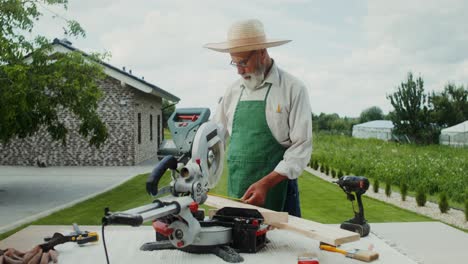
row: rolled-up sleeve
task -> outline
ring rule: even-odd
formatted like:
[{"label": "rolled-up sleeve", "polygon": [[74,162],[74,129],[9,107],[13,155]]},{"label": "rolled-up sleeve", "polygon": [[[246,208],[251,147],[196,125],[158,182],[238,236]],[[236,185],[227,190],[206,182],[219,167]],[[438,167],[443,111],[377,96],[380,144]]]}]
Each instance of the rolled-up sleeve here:
[{"label": "rolled-up sleeve", "polygon": [[230,136],[232,128],[232,109],[238,101],[233,100],[233,89],[238,86],[238,82],[236,82],[227,89],[222,97],[218,99],[218,103],[213,117],[213,121],[218,125],[218,131],[222,133],[224,142],[226,143],[227,138]]},{"label": "rolled-up sleeve", "polygon": [[305,86],[301,84],[297,94],[293,95],[289,117],[289,133],[291,144],[286,150],[282,161],[275,167],[275,171],[291,179],[297,179],[307,165],[310,159],[312,151],[312,117],[308,94]]},{"label": "rolled-up sleeve", "polygon": [[225,143],[228,136],[227,123],[226,111],[225,109],[223,97],[220,97],[218,103],[213,120],[217,125],[218,126],[218,130],[221,134],[221,136],[224,142]]}]

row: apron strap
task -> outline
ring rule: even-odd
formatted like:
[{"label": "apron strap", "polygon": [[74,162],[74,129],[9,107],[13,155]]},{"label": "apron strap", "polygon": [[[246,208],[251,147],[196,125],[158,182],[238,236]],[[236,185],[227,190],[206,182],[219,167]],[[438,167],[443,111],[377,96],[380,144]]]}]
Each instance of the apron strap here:
[{"label": "apron strap", "polygon": [[239,97],[237,103],[239,103],[243,94],[244,90],[245,90],[245,86],[243,85],[242,84],[242,89]]},{"label": "apron strap", "polygon": [[264,100],[266,102],[268,96],[271,88],[272,84],[270,83],[266,94]]}]

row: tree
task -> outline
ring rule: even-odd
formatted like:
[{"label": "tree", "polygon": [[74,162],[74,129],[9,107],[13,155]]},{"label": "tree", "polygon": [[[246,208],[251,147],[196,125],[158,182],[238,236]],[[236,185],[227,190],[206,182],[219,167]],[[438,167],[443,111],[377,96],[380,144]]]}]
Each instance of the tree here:
[{"label": "tree", "polygon": [[322,131],[326,131],[330,133],[341,134],[351,135],[353,125],[358,123],[359,120],[356,118],[345,117],[341,118],[337,113],[329,114],[321,113],[318,115],[312,114],[312,123],[313,121],[312,127],[314,132]]},{"label": "tree", "polygon": [[349,123],[347,123],[344,119],[340,118],[339,119],[335,119],[330,121],[329,125],[329,129],[335,131],[339,132],[346,131],[350,131]]},{"label": "tree", "polygon": [[428,106],[428,97],[424,92],[424,84],[423,80],[420,76],[415,80],[413,79],[413,75],[410,71],[408,74],[407,82],[402,82],[395,93],[387,96],[394,109],[389,115],[395,127],[394,132],[399,135],[407,135],[418,143],[431,143],[437,140],[438,131],[431,124],[430,112]]},{"label": "tree", "polygon": [[175,111],[175,103],[172,102],[165,99],[163,99],[162,107],[163,117],[163,127],[166,128],[167,128],[167,122],[172,113]]},{"label": "tree", "polygon": [[[10,0],[1,0],[0,6],[0,141],[6,143],[15,137],[24,138],[33,134],[43,127],[48,131],[54,140],[61,140],[65,144],[68,130],[60,116],[63,112],[68,112],[74,115],[80,122],[79,133],[88,139],[91,145],[99,146],[107,139],[107,130],[97,113],[97,104],[101,94],[97,83],[104,77],[102,66],[98,63],[103,57],[97,53],[86,58],[78,52],[62,53],[52,53],[52,42],[39,34],[28,40],[27,32],[31,33],[34,27],[34,22],[40,19],[42,15],[38,9],[38,5],[58,5],[67,9],[68,0],[32,0],[28,1]],[[85,37],[85,33],[77,21],[66,20],[65,35],[72,37]]]},{"label": "tree", "polygon": [[361,112],[360,117],[360,123],[363,123],[375,120],[382,120],[384,119],[384,115],[382,109],[376,106],[372,106],[372,107],[366,109]]},{"label": "tree", "polygon": [[440,126],[445,127],[452,126],[460,123],[468,119],[468,88],[466,88],[462,85],[457,87],[455,84],[450,83],[445,86],[443,91],[441,93],[437,93],[433,92],[431,96],[429,97],[429,101],[433,110],[432,115],[433,120]]},{"label": "tree", "polygon": [[320,113],[320,114],[317,119],[318,125],[318,129],[321,130],[331,130],[331,124],[335,121],[340,119],[339,115],[335,113],[331,114]]}]

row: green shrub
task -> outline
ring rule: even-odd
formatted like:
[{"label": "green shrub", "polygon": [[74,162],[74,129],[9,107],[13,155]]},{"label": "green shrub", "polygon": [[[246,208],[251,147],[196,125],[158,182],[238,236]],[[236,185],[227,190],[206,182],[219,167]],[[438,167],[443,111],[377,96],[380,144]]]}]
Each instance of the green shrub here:
[{"label": "green shrub", "polygon": [[339,169],[338,172],[337,177],[340,178],[343,176],[343,173],[341,169]]},{"label": "green shrub", "polygon": [[385,193],[387,197],[390,197],[391,195],[391,185],[390,181],[387,181],[385,187]]},{"label": "green shrub", "polygon": [[406,183],[404,182],[402,182],[400,186],[401,196],[402,201],[406,201],[407,191],[408,193],[408,187]]},{"label": "green shrub", "polygon": [[466,198],[465,201],[465,220],[468,221],[468,198]]},{"label": "green shrub", "polygon": [[378,193],[379,191],[379,180],[377,179],[374,180],[373,189],[374,193]]},{"label": "green shrub", "polygon": [[328,175],[329,175],[329,167],[327,164],[325,167],[325,174]]},{"label": "green shrub", "polygon": [[449,206],[447,196],[445,192],[441,192],[439,198],[439,208],[442,214],[448,212],[449,208]]},{"label": "green shrub", "polygon": [[336,177],[336,173],[335,169],[331,169],[331,174],[332,178],[335,178]]},{"label": "green shrub", "polygon": [[418,188],[416,194],[416,201],[418,206],[425,206],[426,200],[426,194],[424,189],[422,188]]},{"label": "green shrub", "polygon": [[319,165],[318,161],[315,161],[314,168],[314,170],[318,170],[319,169]]},{"label": "green shrub", "polygon": [[325,169],[324,167],[326,166],[323,164],[321,164],[320,168],[320,172],[324,173]]}]

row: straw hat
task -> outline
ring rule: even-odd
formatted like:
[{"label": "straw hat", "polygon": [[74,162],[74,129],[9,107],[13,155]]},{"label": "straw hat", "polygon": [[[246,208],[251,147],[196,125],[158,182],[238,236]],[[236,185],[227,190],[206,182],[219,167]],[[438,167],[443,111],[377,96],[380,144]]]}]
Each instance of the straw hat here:
[{"label": "straw hat", "polygon": [[263,24],[259,20],[255,19],[251,19],[235,22],[230,28],[227,35],[227,41],[219,43],[207,43],[204,47],[215,51],[227,53],[233,53],[249,51],[256,50],[278,46],[282,45],[291,41],[292,40],[268,39],[265,34]]}]

